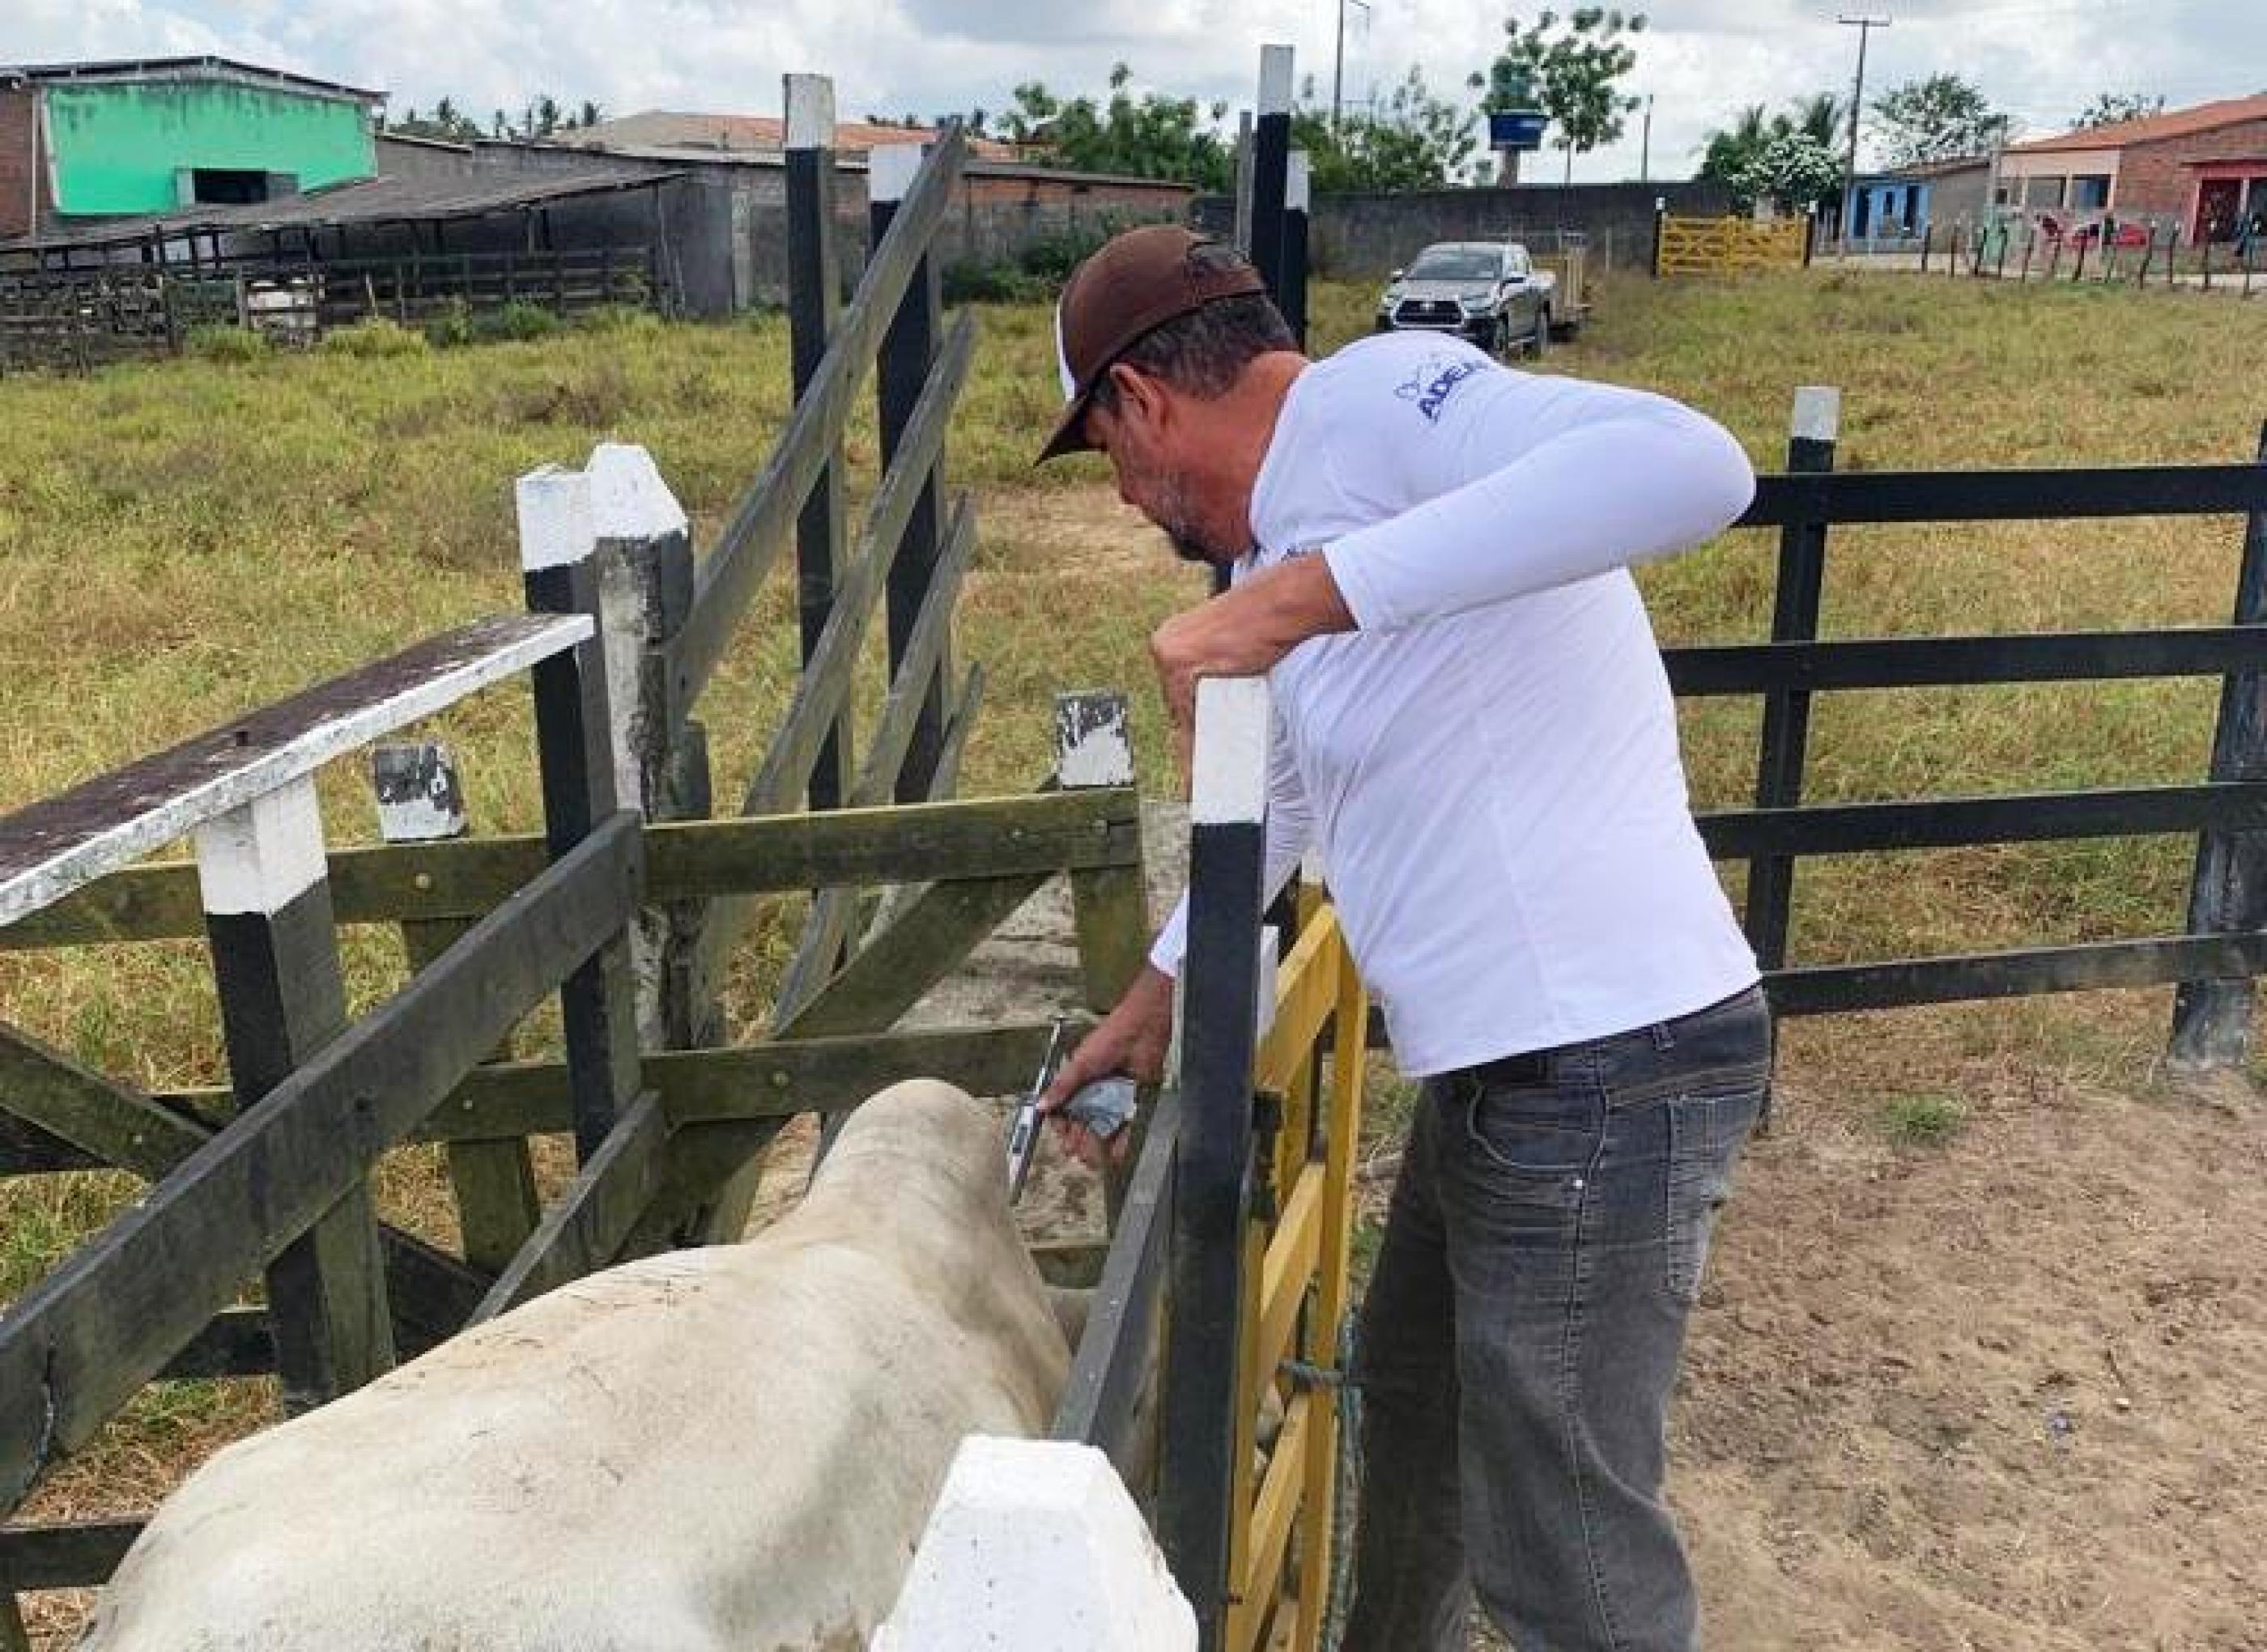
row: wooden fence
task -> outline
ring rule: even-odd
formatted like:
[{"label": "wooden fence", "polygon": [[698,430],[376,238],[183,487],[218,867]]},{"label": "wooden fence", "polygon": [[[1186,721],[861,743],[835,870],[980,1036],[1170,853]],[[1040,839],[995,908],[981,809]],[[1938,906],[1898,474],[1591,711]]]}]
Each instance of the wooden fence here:
[{"label": "wooden fence", "polygon": [[1811,221],[1804,217],[1758,222],[1745,217],[1686,218],[1665,215],[1657,216],[1653,272],[1655,276],[1729,275],[1764,270],[1800,267],[1808,262]]},{"label": "wooden fence", "polygon": [[[1177,1578],[1196,1604],[1205,1645],[1240,1652],[1270,1645],[1308,1652],[1323,1646],[1339,1515],[1340,1400],[1349,1337],[1353,1173],[1361,1122],[1368,1006],[1334,910],[1311,885],[1297,902],[1301,927],[1278,967],[1263,915],[1253,819],[1200,823],[1192,832],[1191,939],[1182,1016],[1180,1070],[1150,1120],[1053,1432],[1109,1451],[1135,1485],[1156,1484],[1157,1529]],[[1200,722],[1200,774],[1264,748],[1265,684],[1207,684]],[[1135,1417],[1152,1348],[1166,1347],[1160,1459],[1136,1460]],[[1266,1030],[1254,1034],[1251,1012],[1267,1005]],[[1272,1409],[1280,1421],[1263,1443],[1262,1419]],[[1254,960],[1273,983],[1252,987]],[[1260,745],[1233,743],[1257,728]]]},{"label": "wooden fence", "polygon": [[[1698,824],[1714,856],[1750,863],[1746,924],[1779,1014],[1806,1014],[2102,987],[2181,983],[2173,1046],[2175,1059],[2226,1065],[2247,1037],[2252,977],[2267,963],[2267,437],[2260,463],[2000,471],[1833,472],[1839,393],[1812,390],[1799,396],[1787,474],[1764,477],[1741,526],[1776,529],[1780,539],[1772,641],[1667,650],[1670,680],[1680,696],[1759,695],[1764,701],[1754,809],[1703,815]],[[2228,515],[2247,523],[2233,569],[2231,625],[2103,632],[1816,640],[1830,529],[1840,524]],[[2209,775],[2201,784],[1815,806],[1801,804],[1812,695],[1848,690],[2106,680],[2170,676],[2219,676],[2223,689]],[[1795,863],[1811,856],[2169,833],[2199,834],[2187,933],[1947,957],[1796,966],[1786,960]]]},{"label": "wooden fence", "polygon": [[85,369],[178,351],[187,333],[200,325],[236,323],[241,317],[241,297],[235,282],[177,278],[128,267],[117,270],[52,274],[0,274],[0,374],[33,367]]},{"label": "wooden fence", "polygon": [[[883,157],[875,252],[838,316],[829,247],[800,238],[795,411],[713,550],[695,557],[684,515],[640,450],[602,447],[586,471],[538,471],[517,491],[529,614],[443,637],[0,822],[0,947],[16,949],[205,936],[223,1005],[231,1084],[183,1095],[148,1095],[0,1025],[0,1174],[121,1167],[150,1180],[147,1196],[0,1316],[0,1517],[153,1378],[280,1374],[289,1409],[322,1402],[453,1333],[598,1266],[744,1223],[748,1163],[797,1114],[837,1115],[896,1078],[938,1073],[985,1094],[1021,1086],[1049,1034],[1044,1022],[892,1034],[890,1026],[1051,876],[1069,876],[1088,1002],[1109,1005],[1138,969],[1148,938],[1130,764],[1107,783],[971,803],[950,798],[982,679],[951,666],[951,610],[973,538],[968,503],[943,492],[943,435],[973,348],[969,322],[941,337],[929,248],[964,152],[954,136],[928,151]],[[544,837],[458,837],[444,753],[415,745],[380,753],[382,844],[325,851],[310,778],[318,765],[523,669],[534,672]],[[798,546],[804,668],[790,706],[736,814],[708,819],[708,769],[695,708],[792,532]],[[755,896],[810,892],[813,914],[765,1039],[729,1045],[713,984]],[[0,1526],[0,1648],[23,1642],[16,1592],[99,1584],[139,1529],[134,1518]],[[378,1220],[367,1180],[380,1154],[411,1140],[444,1144],[465,1244],[450,1254]],[[400,925],[415,973],[397,997],[347,1025],[334,925]],[[825,85],[791,77],[797,237],[829,221]],[[842,434],[876,363],[886,465],[858,520],[845,521]],[[887,613],[890,682],[864,742],[847,724],[861,642],[877,610]],[[498,1059],[517,1020],[555,991],[565,1022],[561,1057]],[[576,1140],[577,1173],[547,1204],[539,1201],[529,1138],[564,1130]],[[127,865],[184,832],[197,833],[198,864]],[[1080,736],[1124,718],[1085,702],[1063,723]],[[264,1276],[265,1302],[243,1306],[238,1293]]]},{"label": "wooden fence", "polygon": [[413,325],[452,314],[476,315],[518,303],[568,317],[608,304],[667,309],[670,296],[652,248],[623,246],[560,251],[405,254],[398,258],[322,260],[253,258],[207,260],[196,274],[171,273],[130,265],[55,273],[0,273],[0,373],[32,368],[88,368],[178,353],[196,328],[213,325],[250,325],[292,342],[310,342],[326,331],[378,317]]}]

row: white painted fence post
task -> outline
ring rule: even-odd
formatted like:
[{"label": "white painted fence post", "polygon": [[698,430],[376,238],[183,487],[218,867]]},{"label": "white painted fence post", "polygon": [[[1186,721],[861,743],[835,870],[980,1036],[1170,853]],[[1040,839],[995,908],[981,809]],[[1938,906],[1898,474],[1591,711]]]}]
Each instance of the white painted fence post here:
[{"label": "white painted fence post", "polygon": [[1199,1643],[1194,1612],[1178,1588],[1127,1490],[1102,1451],[1074,1443],[977,1436],[964,1440],[926,1528],[896,1607],[874,1640],[874,1652],[959,1652],[979,1646],[998,1652],[1194,1652]]}]

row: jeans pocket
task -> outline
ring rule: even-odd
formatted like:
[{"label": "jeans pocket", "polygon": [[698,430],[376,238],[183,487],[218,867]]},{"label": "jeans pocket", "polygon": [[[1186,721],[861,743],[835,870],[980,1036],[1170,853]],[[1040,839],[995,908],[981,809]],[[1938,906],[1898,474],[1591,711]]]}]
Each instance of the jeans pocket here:
[{"label": "jeans pocket", "polygon": [[1694,1090],[1669,1102],[1670,1143],[1667,1188],[1667,1287],[1671,1297],[1688,1306],[1698,1301],[1717,1217],[1730,1192],[1734,1170],[1761,1107],[1767,1079]]},{"label": "jeans pocket", "polygon": [[1467,1138],[1486,1159],[1500,1169],[1522,1176],[1559,1178],[1583,1174],[1596,1159],[1605,1127],[1605,1100],[1593,1083],[1493,1085],[1470,1081],[1463,1108]]}]

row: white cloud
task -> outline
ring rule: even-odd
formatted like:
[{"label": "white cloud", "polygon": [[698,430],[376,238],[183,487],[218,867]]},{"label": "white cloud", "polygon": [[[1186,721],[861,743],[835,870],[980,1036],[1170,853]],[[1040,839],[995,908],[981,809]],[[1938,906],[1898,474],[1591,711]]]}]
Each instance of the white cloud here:
[{"label": "white cloud", "polygon": [[[1003,106],[1014,83],[1037,78],[1062,91],[1100,91],[1112,62],[1129,62],[1139,85],[1237,106],[1250,102],[1262,42],[1287,41],[1327,98],[1336,0],[588,0],[572,6],[511,0],[12,0],[1,49],[20,61],[211,51],[390,90],[397,108],[451,96],[466,110],[517,109],[540,91],[623,113],[652,106],[764,113],[780,106],[780,76],[791,69],[833,73],[845,114]],[[2267,66],[2267,7],[2250,0],[1867,0],[1897,18],[1871,39],[1867,92],[1943,69],[1967,75],[2032,132],[2055,129],[2100,90],[2164,91],[2175,104],[2263,90]],[[1687,174],[1706,134],[1750,102],[1776,106],[1816,90],[1848,91],[1857,41],[1830,0],[1655,0],[1630,90],[1654,96],[1653,175]],[[1464,76],[1493,55],[1501,12],[1459,0],[1347,0],[1346,95],[1356,104],[1419,64],[1436,91],[1461,94]],[[1576,161],[1577,179],[1636,175],[1640,125],[1633,117],[1623,143]],[[1556,175],[1552,154],[1530,175]]]}]

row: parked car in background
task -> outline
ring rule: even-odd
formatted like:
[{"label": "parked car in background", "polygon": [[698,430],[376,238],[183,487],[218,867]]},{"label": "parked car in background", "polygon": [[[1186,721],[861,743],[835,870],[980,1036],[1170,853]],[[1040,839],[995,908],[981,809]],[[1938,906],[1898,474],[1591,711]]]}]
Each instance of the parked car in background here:
[{"label": "parked car in background", "polygon": [[1405,268],[1395,272],[1380,298],[1375,320],[1377,331],[1422,330],[1456,333],[1500,357],[1520,347],[1539,355],[1547,351],[1555,312],[1556,279],[1551,273],[1536,268],[1525,245],[1515,242],[1450,242],[1427,246]]}]

